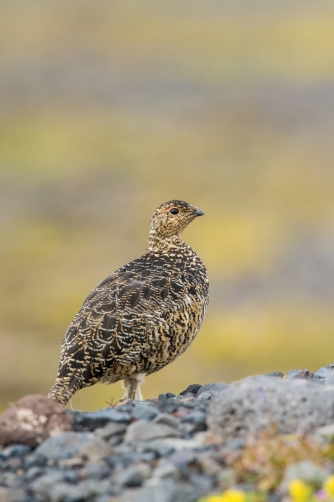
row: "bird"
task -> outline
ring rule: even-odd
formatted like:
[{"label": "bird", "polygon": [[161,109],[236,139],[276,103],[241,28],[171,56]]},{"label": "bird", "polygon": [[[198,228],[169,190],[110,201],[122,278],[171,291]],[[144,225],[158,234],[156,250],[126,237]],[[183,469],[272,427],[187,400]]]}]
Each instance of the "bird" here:
[{"label": "bird", "polygon": [[181,200],[171,200],[160,205],[151,217],[148,247],[145,254],[121,267],[100,283],[88,296],[68,327],[61,348],[60,361],[56,380],[48,396],[65,406],[75,392],[98,382],[112,384],[121,380],[124,391],[123,402],[130,400],[143,400],[140,386],[146,376],[162,369],[184,353],[196,336],[202,323],[209,301],[209,283],[206,268],[197,254],[182,238],[182,231],[196,218],[205,214],[202,210]]}]

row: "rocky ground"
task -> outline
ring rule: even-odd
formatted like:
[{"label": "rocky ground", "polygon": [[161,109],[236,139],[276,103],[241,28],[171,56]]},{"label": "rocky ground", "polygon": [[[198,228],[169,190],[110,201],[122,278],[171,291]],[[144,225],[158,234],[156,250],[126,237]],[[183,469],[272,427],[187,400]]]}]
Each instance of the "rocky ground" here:
[{"label": "rocky ground", "polygon": [[171,393],[162,394],[156,399],[141,402],[133,401],[119,406],[106,408],[96,412],[65,411],[55,402],[41,395],[27,396],[10,407],[0,418],[0,502],[117,502],[195,502],[232,488],[254,496],[253,500],[270,500],[274,502],[287,497],[289,483],[295,479],[303,481],[315,491],[320,489],[334,470],[334,364],[313,373],[307,370],[294,370],[285,375],[278,373],[247,378],[234,384],[191,385],[178,396]]}]

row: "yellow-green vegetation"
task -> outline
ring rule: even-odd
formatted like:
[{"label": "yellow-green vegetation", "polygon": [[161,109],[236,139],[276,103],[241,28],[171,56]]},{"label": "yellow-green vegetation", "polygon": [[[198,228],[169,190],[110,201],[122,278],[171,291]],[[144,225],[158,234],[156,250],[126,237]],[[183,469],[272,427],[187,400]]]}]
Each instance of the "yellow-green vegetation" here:
[{"label": "yellow-green vegetation", "polygon": [[320,445],[312,441],[307,437],[295,435],[276,435],[274,431],[267,431],[262,433],[258,439],[253,438],[249,438],[245,449],[237,452],[227,453],[224,461],[233,468],[239,482],[247,482],[254,483],[260,492],[264,492],[278,488],[282,481],[285,471],[288,466],[302,461],[306,459],[320,466],[328,466],[334,458],[334,444]]},{"label": "yellow-green vegetation", "polygon": [[[289,484],[288,491],[289,497],[285,497],[283,500],[287,502],[318,502],[322,501],[331,502],[334,500],[334,475],[327,478],[324,484],[320,489],[316,490],[314,486],[309,485],[300,479],[294,479]],[[199,500],[198,502],[266,502],[268,499],[268,493],[261,491],[250,491],[246,492],[235,489],[229,489],[220,494],[213,494]],[[280,493],[281,497],[284,493]]]},{"label": "yellow-green vegetation", "polygon": [[[332,123],[325,98],[334,81],[334,8],[329,2],[293,2],[282,9],[272,3],[196,1],[159,2],[154,0],[82,3],[61,1],[54,3],[28,2],[3,2],[0,7],[3,28],[0,35],[0,264],[0,409],[25,393],[48,391],[55,377],[61,343],[65,329],[91,289],[115,269],[145,251],[150,215],[158,204],[172,198],[181,198],[199,206],[207,215],[188,229],[184,237],[205,261],[211,281],[211,304],[201,331],[190,350],[170,367],[149,378],[142,391],[147,399],[165,391],[179,392],[189,384],[238,379],[251,373],[307,367],[313,370],[334,360],[332,291],[326,282],[326,271],[332,265],[334,195]],[[74,408],[95,409],[122,393],[118,385],[109,388],[100,386],[80,392],[74,399]],[[320,280],[316,264],[323,263]]]},{"label": "yellow-green vegetation", "polygon": [[[288,466],[307,460],[318,466],[325,467],[331,472],[334,458],[334,443],[324,444],[316,443],[306,436],[294,435],[277,435],[273,429],[262,433],[259,438],[248,437],[245,449],[227,452],[222,454],[226,465],[232,468],[236,476],[236,482],[254,487],[254,491],[242,491],[238,489],[229,489],[220,494],[212,494],[199,502],[265,502],[270,494],[277,493],[281,498],[285,496],[284,500],[292,502],[313,502],[324,500],[328,502],[334,500],[334,476],[329,476],[322,486],[318,482],[308,483],[301,479],[296,478],[289,482],[286,488],[282,482]],[[289,498],[286,498],[285,490],[288,490]]]}]

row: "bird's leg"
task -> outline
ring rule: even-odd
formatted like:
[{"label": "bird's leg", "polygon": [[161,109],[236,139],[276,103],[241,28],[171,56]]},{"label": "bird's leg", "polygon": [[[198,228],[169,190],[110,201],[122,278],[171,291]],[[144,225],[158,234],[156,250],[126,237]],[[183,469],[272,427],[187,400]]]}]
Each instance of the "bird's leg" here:
[{"label": "bird's leg", "polygon": [[142,402],[143,398],[140,389],[140,385],[144,379],[145,375],[141,374],[140,375],[136,375],[135,377],[123,379],[122,381],[122,385],[125,390],[124,396],[122,397],[121,401],[129,399],[136,400],[141,400]]}]

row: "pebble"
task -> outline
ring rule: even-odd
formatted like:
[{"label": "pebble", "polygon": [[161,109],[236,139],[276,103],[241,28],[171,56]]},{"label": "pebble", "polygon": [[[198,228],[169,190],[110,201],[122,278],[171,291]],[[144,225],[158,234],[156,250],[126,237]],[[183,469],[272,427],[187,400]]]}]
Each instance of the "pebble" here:
[{"label": "pebble", "polygon": [[167,425],[174,428],[178,428],[179,423],[180,423],[179,419],[172,415],[166,413],[162,413],[158,415],[154,420],[155,423]]},{"label": "pebble", "polygon": [[112,436],[117,435],[123,435],[127,429],[127,425],[123,423],[111,422],[104,426],[106,427],[96,429],[95,434],[102,439],[107,440],[109,440]]},{"label": "pebble", "polygon": [[217,384],[207,384],[203,386],[198,390],[197,395],[198,396],[199,396],[205,392],[212,392],[215,393],[211,395],[215,395],[221,392],[227,390],[225,389],[229,388],[229,385],[224,383],[219,383]]},{"label": "pebble", "polygon": [[180,393],[180,395],[185,395],[189,394],[196,395],[201,388],[202,386],[198,384],[191,384],[193,385],[189,385],[185,390]]},{"label": "pebble", "polygon": [[[235,384],[215,383],[205,385],[191,384],[178,397],[169,392],[143,402],[130,401],[115,408],[109,407],[96,412],[65,412],[73,429],[43,439],[41,445],[15,444],[0,448],[0,502],[81,502],[89,500],[96,502],[182,502],[194,502],[237,485],[234,471],[224,465],[224,459],[242,454],[248,432],[255,434],[274,423],[280,432],[289,433],[302,432],[310,435],[310,439],[324,445],[332,444],[334,436],[334,364],[320,368],[314,373],[302,369],[292,370],[287,375],[278,372],[256,377],[249,377]],[[301,462],[286,469],[281,488],[283,495],[289,480],[296,476],[318,487],[328,475],[327,470],[306,462]],[[254,490],[252,483],[237,486],[243,490]],[[276,491],[268,499],[278,500]]]},{"label": "pebble", "polygon": [[51,437],[45,440],[36,450],[35,455],[49,459],[58,460],[68,458],[75,456],[82,450],[83,446],[94,444],[105,445],[102,441],[92,433],[72,432],[66,432],[57,436]]},{"label": "pebble", "polygon": [[131,466],[127,468],[117,475],[117,483],[123,486],[133,487],[142,485],[145,479],[149,477],[150,473],[150,469],[147,465],[143,464],[136,464],[138,465]]},{"label": "pebble", "polygon": [[158,439],[179,437],[179,435],[175,428],[162,424],[152,423],[142,420],[133,423],[128,426],[125,436],[125,441],[130,442],[143,442],[150,441]]},{"label": "pebble", "polygon": [[84,428],[89,430],[93,430],[105,426],[108,422],[125,423],[129,423],[131,419],[130,414],[124,411],[119,411],[113,408],[106,408],[96,412],[73,412],[73,422],[75,430],[81,430]]},{"label": "pebble", "polygon": [[132,417],[136,419],[153,420],[159,413],[159,411],[155,408],[143,405],[137,405],[134,409],[132,413]]}]

